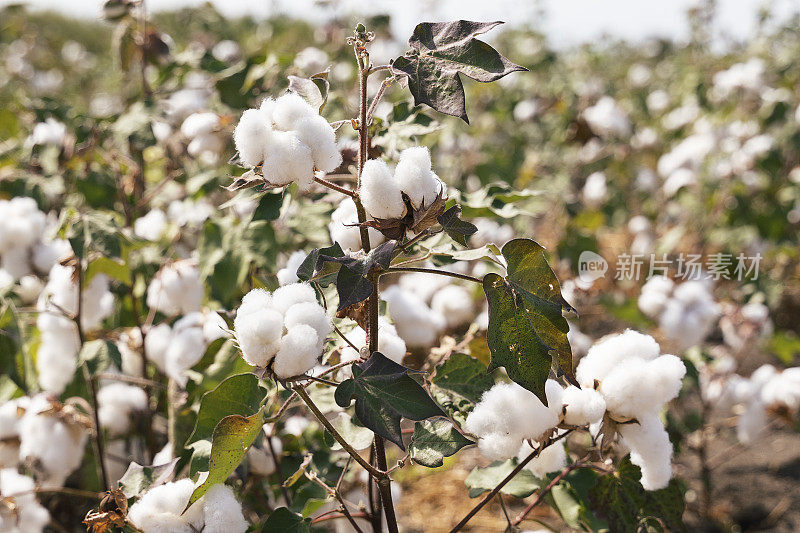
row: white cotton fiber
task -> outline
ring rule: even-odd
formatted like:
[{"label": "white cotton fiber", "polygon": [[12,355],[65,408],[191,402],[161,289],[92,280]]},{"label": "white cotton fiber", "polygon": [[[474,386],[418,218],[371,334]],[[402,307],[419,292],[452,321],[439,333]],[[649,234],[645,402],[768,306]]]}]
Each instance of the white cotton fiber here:
[{"label": "white cotton fiber", "polygon": [[736,431],[738,440],[745,445],[753,444],[766,429],[768,424],[766,408],[759,398],[753,398],[747,403],[744,411],[738,418]]},{"label": "white cotton fiber", "polygon": [[296,132],[274,130],[270,135],[265,146],[265,155],[262,170],[264,178],[271,186],[282,187],[296,181],[301,190],[307,190],[313,182],[314,174],[313,161],[310,148],[302,142]]},{"label": "white cotton fiber", "polygon": [[[384,316],[379,317],[378,340],[378,351],[390,359],[400,364],[407,350],[406,345],[402,338],[398,336],[396,329]],[[346,334],[347,339],[360,349],[366,347],[366,333],[362,328],[358,326]],[[341,348],[340,357],[342,362],[354,361],[360,357],[360,353],[345,342]]]},{"label": "white cotton fiber", "polygon": [[666,487],[672,476],[672,467],[671,462],[673,450],[669,437],[662,423],[655,413],[638,418],[638,423],[624,424],[619,425],[618,429],[625,443],[631,449],[631,462],[640,467],[642,472],[641,483],[646,490],[658,490]]},{"label": "white cotton fiber", "polygon": [[623,333],[605,338],[590,348],[586,356],[580,362],[576,371],[576,377],[582,387],[593,388],[595,379],[602,380],[613,369],[627,359],[641,359],[648,360],[656,358],[660,353],[660,348],[657,342],[650,336],[631,330],[627,330]]},{"label": "white cotton fiber", "polygon": [[271,306],[272,296],[270,292],[264,289],[253,289],[244,295],[236,316],[248,314],[261,310],[269,308]]},{"label": "white cotton fiber", "polygon": [[147,407],[147,395],[141,388],[123,383],[111,383],[100,388],[97,397],[99,408],[98,414],[101,427],[107,431],[111,437],[126,434],[130,428],[131,418],[135,413],[144,411]]},{"label": "white cotton fiber", "polygon": [[288,285],[278,288],[272,295],[272,307],[279,312],[283,314],[293,305],[304,302],[317,302],[316,298],[316,294],[312,286],[309,283],[303,282]]},{"label": "white cotton fiber", "polygon": [[210,133],[219,128],[220,124],[219,116],[211,112],[204,112],[191,114],[183,122],[181,126],[181,133],[186,137],[192,139],[204,134]]},{"label": "white cotton fiber", "polygon": [[314,108],[301,97],[295,93],[288,92],[275,100],[275,104],[272,113],[272,119],[276,127],[281,130],[287,131],[297,129],[297,123],[302,119],[315,116],[319,116]]},{"label": "white cotton fiber", "polygon": [[403,217],[406,209],[402,199],[400,187],[387,165],[381,160],[372,159],[367,161],[364,166],[361,177],[361,188],[359,192],[361,201],[366,211],[371,217],[381,219],[395,219]]},{"label": "white cotton fiber", "polygon": [[654,318],[660,315],[664,308],[675,285],[673,281],[665,276],[652,276],[642,288],[640,296],[638,300],[638,307],[648,317]]},{"label": "white cotton fiber", "polygon": [[68,241],[64,239],[55,239],[51,241],[41,243],[33,247],[32,259],[33,265],[37,272],[41,274],[45,274],[49,272],[54,264],[67,257],[72,253],[72,248]]},{"label": "white cotton fiber", "polygon": [[254,167],[262,163],[264,159],[266,146],[271,133],[270,119],[262,110],[248,109],[243,113],[241,118],[234,131],[233,137],[235,146],[243,163],[248,166]]},{"label": "white cotton fiber", "polygon": [[311,326],[301,324],[290,328],[281,340],[280,348],[275,357],[273,368],[277,376],[283,379],[302,374],[314,366],[320,353],[318,345],[319,339],[317,333]]},{"label": "white cotton fiber", "polygon": [[243,533],[250,527],[243,515],[241,503],[237,501],[232,489],[225,484],[218,484],[211,487],[203,499],[203,506],[204,524],[203,533]]},{"label": "white cotton fiber", "polygon": [[300,250],[299,250],[292,253],[288,259],[284,268],[280,269],[277,273],[278,282],[282,286],[299,281],[297,274],[297,270],[306,258],[307,254]]},{"label": "white cotton fiber", "polygon": [[333,171],[342,164],[342,156],[336,144],[335,132],[326,119],[319,115],[314,115],[298,120],[295,126],[300,140],[310,148],[314,164],[317,170],[328,173]]},{"label": "white cotton fiber", "polygon": [[70,344],[65,345],[57,338],[51,336],[44,338],[37,351],[36,366],[39,384],[43,390],[55,394],[61,394],[72,380],[78,365],[77,356],[77,350],[73,350]]},{"label": "white cotton fiber", "polygon": [[427,348],[433,345],[438,339],[446,324],[445,318],[439,313],[432,310],[418,297],[412,293],[403,290],[397,285],[389,287],[381,293],[382,299],[386,301],[388,306],[388,313],[395,325],[397,332],[410,348]]},{"label": "white cotton fiber", "polygon": [[134,525],[145,533],[193,533],[193,528],[191,524],[187,523],[181,515],[194,489],[194,484],[189,478],[167,483],[152,488],[143,494],[129,509],[128,518]]},{"label": "white cotton fiber", "polygon": [[265,309],[259,312],[243,315],[237,314],[234,324],[237,340],[245,361],[254,366],[265,366],[270,361],[277,351],[279,341],[283,331],[283,318],[281,314],[273,309]]},{"label": "white cotton fiber", "polygon": [[167,226],[167,215],[160,209],[152,209],[145,215],[137,219],[134,223],[134,234],[140,238],[151,241],[155,241],[160,238]]},{"label": "white cotton fiber", "polygon": [[688,281],[676,287],[659,318],[659,326],[666,336],[682,351],[699,344],[707,337],[713,327],[720,312],[719,307],[714,300],[710,290],[706,284],[700,281]]},{"label": "white cotton fiber", "polygon": [[600,391],[606,402],[607,409],[613,413],[626,417],[638,417],[656,411],[665,403],[676,397],[681,387],[681,381],[686,371],[684,364],[675,355],[663,355],[653,360],[629,359],[610,372],[601,382]]},{"label": "white cotton fiber", "polygon": [[474,302],[471,294],[465,287],[458,285],[448,285],[437,292],[433,297],[431,303],[431,309],[444,317],[448,328],[455,328],[469,323],[475,316]]},{"label": "white cotton fiber", "polygon": [[[334,210],[331,216],[331,221],[328,226],[332,242],[338,243],[343,250],[357,251],[362,249],[360,234],[360,229],[355,225],[358,221],[356,206],[352,199],[347,198]],[[374,228],[368,228],[368,233],[371,249],[385,241],[385,237],[379,231]]]},{"label": "white cotton fiber", "polygon": [[288,308],[284,316],[284,324],[288,331],[295,326],[303,324],[312,327],[315,331],[319,339],[325,339],[332,330],[332,324],[330,318],[324,308],[315,301],[313,302],[302,302],[294,305]]},{"label": "white cotton fiber", "polygon": [[443,185],[441,181],[431,170],[431,160],[428,148],[423,146],[418,146],[405,149],[401,153],[396,167],[394,176],[400,189],[408,196],[414,208],[418,210],[429,207],[436,199],[443,190]]},{"label": "white cotton fiber", "polygon": [[[533,473],[535,477],[542,479],[548,474],[554,472],[558,472],[565,468],[567,464],[567,456],[566,451],[562,442],[556,442],[543,450],[524,467]],[[517,457],[520,462],[535,450],[524,441],[518,452]]]},{"label": "white cotton fiber", "polygon": [[0,506],[0,531],[11,533],[41,533],[50,521],[50,516],[47,510],[36,499],[35,484],[33,479],[18,473],[13,467],[0,470],[0,494],[13,502],[13,506]]},{"label": "white cotton fiber", "polygon": [[164,266],[155,276],[148,287],[147,296],[147,305],[167,315],[185,314],[200,310],[205,291],[197,267],[189,260],[181,260]]},{"label": "white cotton fiber", "polygon": [[574,386],[569,386],[563,391],[562,400],[565,410],[564,421],[568,424],[578,426],[583,426],[597,422],[602,419],[606,409],[606,403],[602,395],[598,392],[589,388],[580,389]]},{"label": "white cotton fiber", "polygon": [[170,325],[163,323],[150,328],[145,337],[144,345],[147,357],[150,360],[163,372],[166,372],[166,354],[171,339],[172,331]]}]

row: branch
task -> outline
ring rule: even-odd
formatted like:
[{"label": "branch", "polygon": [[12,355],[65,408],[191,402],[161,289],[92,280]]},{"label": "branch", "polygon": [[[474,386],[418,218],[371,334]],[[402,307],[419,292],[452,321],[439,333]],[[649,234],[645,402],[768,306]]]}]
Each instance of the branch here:
[{"label": "branch", "polygon": [[568,474],[574,470],[585,466],[582,459],[568,466],[560,473],[543,489],[538,492],[536,498],[516,517],[512,523],[512,526],[518,526],[536,506],[540,504],[553,487],[565,478]]},{"label": "branch", "polygon": [[478,278],[463,274],[442,270],[418,267],[389,267],[389,268],[381,272],[380,275],[401,272],[419,272],[439,275],[446,276],[469,281],[480,284],[484,283]]},{"label": "branch", "polygon": [[353,198],[355,197],[355,192],[347,188],[338,185],[332,182],[320,177],[315,176],[314,181],[328,188]]}]

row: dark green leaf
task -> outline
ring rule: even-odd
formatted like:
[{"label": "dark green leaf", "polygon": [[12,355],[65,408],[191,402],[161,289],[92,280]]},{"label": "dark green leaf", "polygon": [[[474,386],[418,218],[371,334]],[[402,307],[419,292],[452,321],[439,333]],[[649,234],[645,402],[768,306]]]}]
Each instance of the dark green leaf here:
[{"label": "dark green leaf", "polygon": [[412,50],[393,62],[392,69],[395,75],[407,77],[409,88],[417,105],[424,103],[443,113],[461,118],[468,122],[465,106],[465,96],[459,73],[481,82],[495,81],[512,72],[526,69],[511,62],[489,45],[475,37],[492,29],[502,22],[479,22],[460,20],[444,23],[419,23],[409,41]]},{"label": "dark green leaf", "polygon": [[464,447],[474,443],[456,430],[452,423],[445,419],[436,419],[416,422],[414,432],[409,450],[411,459],[417,463],[430,468],[443,466],[443,459],[454,454]]},{"label": "dark green leaf", "polygon": [[212,390],[204,394],[201,400],[196,422],[193,433],[189,438],[189,442],[204,439],[210,439],[216,426],[224,417],[235,414],[243,416],[249,416],[257,412],[266,394],[265,390],[259,386],[257,377],[250,372],[229,377]]},{"label": "dark green leaf", "polygon": [[293,512],[285,507],[281,507],[272,512],[261,528],[261,533],[311,533],[311,518],[305,518],[301,515]]},{"label": "dark green leaf", "polygon": [[455,241],[463,246],[467,246],[469,237],[477,231],[477,227],[471,223],[460,219],[461,208],[457,205],[454,205],[439,216],[438,220],[446,234]]},{"label": "dark green leaf", "polygon": [[[503,462],[497,461],[484,468],[477,467],[472,470],[465,480],[465,484],[469,491],[469,497],[475,498],[486,492],[493,490],[500,482],[514,470],[516,464],[511,460]],[[539,487],[538,481],[531,471],[523,468],[499,492],[520,498],[524,498],[534,493]]]},{"label": "dark green leaf", "polygon": [[314,249],[309,253],[298,269],[296,273],[299,279],[303,281],[316,281],[321,287],[327,287],[334,280],[340,266],[339,262],[332,260],[344,257],[344,253],[338,243],[335,243],[327,248]]},{"label": "dark green leaf", "polygon": [[125,473],[118,481],[119,487],[127,498],[133,498],[152,488],[170,481],[173,477],[175,473],[175,468],[178,462],[177,458],[165,464],[161,465],[143,466],[133,462],[130,464]]},{"label": "dark green leaf", "polygon": [[405,449],[402,439],[400,423],[402,417],[417,421],[444,414],[439,406],[435,404],[426,391],[410,374],[414,371],[392,361],[379,352],[374,352],[368,360],[360,365],[356,364],[352,365],[353,377],[342,382],[336,389],[335,398],[338,405],[342,407],[348,407],[355,397],[355,415],[363,425],[379,435],[397,444],[401,449]]},{"label": "dark green leaf", "polygon": [[283,193],[273,193],[267,192],[260,198],[257,206],[252,216],[252,220],[261,220],[270,221],[278,219],[280,215],[280,211],[283,204]]},{"label": "dark green leaf", "polygon": [[79,355],[79,361],[86,364],[90,374],[93,376],[100,372],[102,372],[113,365],[118,368],[122,368],[122,357],[116,345],[110,341],[99,339],[87,342],[83,345]]},{"label": "dark green leaf", "polygon": [[247,418],[240,415],[230,415],[222,419],[215,427],[212,438],[212,446],[209,461],[209,474],[203,483],[194,490],[187,504],[187,508],[205,494],[215,484],[223,483],[241,462],[250,446],[258,435],[264,422],[263,412],[260,410]]},{"label": "dark green leaf", "polygon": [[621,462],[616,473],[602,476],[588,494],[598,514],[607,520],[611,531],[638,531],[641,524],[649,518],[654,518],[663,523],[666,528],[673,531],[686,531],[682,519],[685,504],[682,491],[677,480],[673,479],[666,488],[654,491],[645,491],[640,482],[641,470],[630,462],[630,457],[626,456]]}]

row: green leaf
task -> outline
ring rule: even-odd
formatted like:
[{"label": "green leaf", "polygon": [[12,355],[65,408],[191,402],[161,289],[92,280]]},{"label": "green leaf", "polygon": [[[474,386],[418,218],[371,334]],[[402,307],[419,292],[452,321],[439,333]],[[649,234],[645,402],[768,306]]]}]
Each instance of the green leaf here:
[{"label": "green leaf", "polygon": [[321,287],[326,287],[333,282],[340,266],[340,263],[333,260],[344,257],[344,253],[338,243],[325,248],[315,248],[310,252],[301,264],[296,273],[299,279],[303,281],[316,281]]},{"label": "green leaf", "polygon": [[445,232],[449,236],[455,241],[463,246],[467,246],[469,237],[477,232],[477,227],[471,223],[460,219],[459,216],[461,212],[460,206],[455,205],[443,212],[437,219]]},{"label": "green leaf", "polygon": [[474,443],[456,430],[452,423],[444,419],[416,422],[409,450],[411,459],[418,464],[431,468],[442,466],[444,457],[448,457],[454,454],[464,447]]},{"label": "green leaf", "polygon": [[436,368],[436,372],[432,380],[431,392],[438,403],[443,406],[456,421],[463,424],[467,417],[484,392],[490,389],[495,382],[487,372],[486,366],[478,360],[466,354],[460,353],[454,353],[443,363]]},{"label": "green leaf", "polygon": [[179,460],[177,458],[163,465],[142,466],[135,462],[131,463],[122,477],[118,481],[119,487],[127,498],[133,498],[152,488],[165,483],[171,480],[175,473],[175,469]]},{"label": "green leaf", "polygon": [[280,211],[283,204],[284,196],[282,192],[276,193],[267,192],[260,198],[256,208],[253,213],[252,218],[253,221],[258,220],[270,221],[278,219],[280,216]]},{"label": "green leaf", "polygon": [[109,368],[112,364],[118,368],[122,368],[122,357],[116,345],[110,341],[98,339],[84,343],[79,354],[79,361],[86,364],[90,374],[93,376]]},{"label": "green leaf", "polygon": [[484,289],[489,305],[489,322],[487,341],[492,355],[489,370],[503,366],[512,380],[533,392],[546,404],[544,385],[553,364],[553,354],[556,358],[557,369],[571,381],[575,382],[571,350],[567,337],[569,326],[562,314],[563,310],[575,311],[562,297],[558,280],[546,260],[543,247],[529,239],[514,239],[503,246],[502,253],[507,263],[507,277],[503,278],[493,272],[485,276],[483,282]]},{"label": "green leaf", "polygon": [[84,284],[88,286],[94,276],[101,273],[126,285],[132,285],[131,272],[129,267],[124,261],[117,261],[107,257],[101,256],[89,262],[84,275]]},{"label": "green leaf", "polygon": [[355,415],[363,425],[379,435],[393,442],[405,451],[399,422],[402,417],[417,421],[444,414],[441,409],[430,397],[427,392],[410,374],[414,371],[392,361],[379,352],[375,352],[365,363],[352,365],[353,377],[340,383],[335,392],[336,403],[341,407],[348,407],[355,397]]},{"label": "green leaf", "polygon": [[305,518],[301,515],[293,512],[285,507],[280,507],[271,513],[269,517],[262,526],[261,533],[311,533],[311,518]]},{"label": "green leaf", "polygon": [[394,75],[406,77],[416,105],[424,103],[442,113],[458,117],[468,122],[465,106],[465,95],[459,73],[481,82],[495,81],[512,72],[526,69],[511,62],[489,45],[475,37],[492,29],[502,22],[479,22],[460,20],[444,23],[419,23],[408,42],[412,49],[391,64]]},{"label": "green leaf", "polygon": [[209,461],[209,472],[205,481],[194,490],[187,504],[187,508],[201,497],[215,484],[223,483],[241,462],[250,446],[258,435],[264,422],[263,412],[261,410],[248,417],[237,415],[229,415],[222,419],[215,428],[212,437],[212,446]]},{"label": "green leaf", "polygon": [[259,386],[257,377],[251,373],[247,373],[232,376],[226,379],[215,388],[202,396],[194,430],[188,442],[205,439],[210,439],[216,426],[224,417],[235,414],[247,417],[257,412],[266,394],[266,390]]},{"label": "green leaf", "polygon": [[654,491],[646,491],[640,483],[641,471],[639,467],[631,463],[628,455],[620,463],[617,472],[600,477],[597,483],[588,493],[596,512],[608,521],[611,531],[636,531],[640,529],[641,524],[649,518],[656,518],[665,525],[667,529],[674,531],[686,531],[682,519],[685,504],[679,481],[673,479],[666,488]]},{"label": "green leaf", "polygon": [[[465,484],[469,491],[470,498],[475,498],[486,492],[493,490],[500,482],[514,470],[515,464],[512,459],[504,462],[496,461],[486,467],[477,467],[472,470],[465,480]],[[520,498],[524,498],[531,495],[539,488],[538,481],[531,471],[523,468],[499,492]]]}]

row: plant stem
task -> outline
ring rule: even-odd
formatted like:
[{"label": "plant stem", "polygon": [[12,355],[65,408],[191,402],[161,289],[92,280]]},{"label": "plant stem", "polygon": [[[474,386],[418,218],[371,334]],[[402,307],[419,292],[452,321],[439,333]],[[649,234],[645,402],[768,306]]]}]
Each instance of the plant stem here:
[{"label": "plant stem", "polygon": [[578,461],[568,466],[561,472],[543,489],[538,492],[536,498],[516,517],[512,523],[512,526],[518,526],[536,506],[540,504],[553,487],[566,477],[568,474],[574,470],[585,466],[582,461]]},{"label": "plant stem", "polygon": [[501,489],[517,475],[529,462],[535,458],[546,448],[570,434],[573,430],[569,430],[555,438],[551,438],[534,450],[524,459],[493,489],[455,526],[449,532],[454,533],[461,530],[475,514],[477,514],[493,497],[499,493]]},{"label": "plant stem", "polygon": [[298,386],[293,389],[306,404],[319,421],[331,434],[349,455],[373,476],[379,478],[387,476],[386,473],[378,470],[361,457],[359,453],[344,439],[328,420],[315,404],[303,387]]},{"label": "plant stem", "polygon": [[376,94],[367,111],[366,120],[367,124],[371,123],[372,118],[375,110],[378,104],[388,87],[392,84],[394,79],[391,77],[386,77],[382,82]]},{"label": "plant stem", "polygon": [[419,267],[389,267],[389,268],[381,272],[381,275],[400,272],[419,272],[439,275],[451,277],[469,281],[480,284],[484,283],[478,278],[463,274],[443,270],[439,270]]},{"label": "plant stem", "polygon": [[328,188],[336,191],[346,195],[352,198],[355,197],[355,192],[351,190],[344,187],[339,186],[332,182],[320,177],[315,176],[314,181]]},{"label": "plant stem", "polygon": [[[386,476],[377,480],[377,483],[380,493],[388,528],[390,533],[398,533],[398,527],[391,492],[391,482],[390,477]],[[387,465],[384,441],[382,437],[376,434],[374,440],[376,455],[376,461],[378,469],[385,472],[387,469]]]},{"label": "plant stem", "polygon": [[[104,452],[102,438],[102,431],[99,419],[99,407],[97,397],[97,388],[94,379],[91,375],[86,360],[82,364],[82,372],[89,394],[95,432],[93,442],[93,446],[98,464],[97,468],[98,472],[98,477],[102,490],[109,490],[108,478],[104,458]],[[76,264],[77,281],[78,289],[77,312],[74,318],[79,338],[79,343],[82,349],[85,342],[85,336],[81,320],[83,304],[84,266],[83,257],[78,257]]]}]

